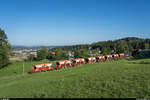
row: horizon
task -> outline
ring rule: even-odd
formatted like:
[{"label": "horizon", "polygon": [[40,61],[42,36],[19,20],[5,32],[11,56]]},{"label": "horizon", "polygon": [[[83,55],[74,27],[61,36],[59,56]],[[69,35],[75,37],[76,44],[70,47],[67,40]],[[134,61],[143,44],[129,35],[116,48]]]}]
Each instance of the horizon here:
[{"label": "horizon", "polygon": [[150,23],[149,17],[150,19],[150,5],[149,7],[150,1],[148,0],[0,0],[2,5],[0,7],[0,12],[4,15],[0,17],[0,28],[4,30],[7,35],[9,41],[11,45],[34,46],[39,46],[43,45],[50,46],[65,46],[85,44],[90,44],[94,42],[113,40],[120,39],[126,37],[150,38],[150,33],[149,29]]},{"label": "horizon", "polygon": [[[52,46],[56,47],[59,46],[57,47],[62,46],[68,46],[81,45],[91,45],[93,43],[101,42],[105,42],[103,41],[94,41],[91,43],[87,44],[80,44],[66,45],[29,45],[31,46],[25,45],[13,45],[11,46],[16,46],[29,47],[38,47],[43,46],[50,47],[54,47]],[[104,40],[107,41],[114,41],[126,38],[132,38],[145,39],[150,39],[150,38],[146,38],[134,37],[125,37],[121,38],[112,40]]]}]

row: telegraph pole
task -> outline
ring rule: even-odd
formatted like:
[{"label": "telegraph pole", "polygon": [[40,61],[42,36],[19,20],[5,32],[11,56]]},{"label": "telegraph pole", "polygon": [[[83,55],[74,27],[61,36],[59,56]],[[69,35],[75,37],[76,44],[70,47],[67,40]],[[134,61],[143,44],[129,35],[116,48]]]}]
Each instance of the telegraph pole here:
[{"label": "telegraph pole", "polygon": [[22,58],[23,64],[23,76],[24,74],[24,58]]}]

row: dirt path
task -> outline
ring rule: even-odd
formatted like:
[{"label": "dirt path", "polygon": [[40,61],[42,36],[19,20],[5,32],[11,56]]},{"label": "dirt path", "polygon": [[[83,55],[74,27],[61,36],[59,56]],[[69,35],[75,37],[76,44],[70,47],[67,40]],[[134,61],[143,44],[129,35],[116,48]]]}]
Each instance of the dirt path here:
[{"label": "dirt path", "polygon": [[27,55],[25,56],[13,57],[9,58],[10,61],[22,61],[22,59],[27,59]]}]

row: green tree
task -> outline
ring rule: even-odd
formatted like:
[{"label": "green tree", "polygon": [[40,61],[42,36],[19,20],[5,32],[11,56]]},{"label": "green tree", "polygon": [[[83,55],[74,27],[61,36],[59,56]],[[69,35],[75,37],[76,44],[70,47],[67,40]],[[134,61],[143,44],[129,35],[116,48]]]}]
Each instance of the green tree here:
[{"label": "green tree", "polygon": [[12,46],[8,43],[7,39],[7,35],[6,35],[4,30],[0,29],[0,68],[1,68],[6,65],[8,64],[9,60],[8,58],[11,47]]},{"label": "green tree", "polygon": [[51,53],[53,52],[51,51],[49,51],[47,57],[47,59],[52,60],[56,60],[56,55]]},{"label": "green tree", "polygon": [[56,59],[67,59],[66,53],[60,48],[59,47],[56,51],[56,55],[52,57],[54,57]]},{"label": "green tree", "polygon": [[103,55],[110,54],[110,49],[106,47],[103,47],[102,50],[101,50]]},{"label": "green tree", "polygon": [[89,57],[89,53],[88,55],[89,51],[85,49],[83,49],[75,51],[74,57],[77,58],[82,58]]},{"label": "green tree", "polygon": [[132,46],[131,45],[127,46],[129,47],[129,52],[133,52],[134,50]]},{"label": "green tree", "polygon": [[116,48],[117,48],[117,53],[124,53],[129,51],[129,48],[127,44],[124,40],[120,40],[122,41],[118,42],[118,44]]},{"label": "green tree", "polygon": [[81,54],[79,50],[75,50],[74,55],[75,58],[80,58]]},{"label": "green tree", "polygon": [[149,44],[147,43],[144,44],[144,49],[149,49]]},{"label": "green tree", "polygon": [[36,60],[36,59],[35,55],[31,54],[30,54],[27,59],[28,61],[32,61]]},{"label": "green tree", "polygon": [[47,48],[45,46],[41,46],[40,48],[41,49],[37,51],[37,60],[42,60],[46,59],[47,53]]}]

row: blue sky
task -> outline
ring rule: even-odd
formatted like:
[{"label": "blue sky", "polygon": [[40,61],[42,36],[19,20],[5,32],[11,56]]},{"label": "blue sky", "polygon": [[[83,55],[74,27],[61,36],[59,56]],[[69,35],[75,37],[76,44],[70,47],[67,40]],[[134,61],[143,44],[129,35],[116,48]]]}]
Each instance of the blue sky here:
[{"label": "blue sky", "polygon": [[133,37],[150,38],[150,0],[0,0],[0,28],[4,29],[8,37],[9,42],[13,45],[24,45],[28,46],[37,45],[64,45],[83,44],[90,43],[98,41],[111,40],[119,39],[125,37]]}]

